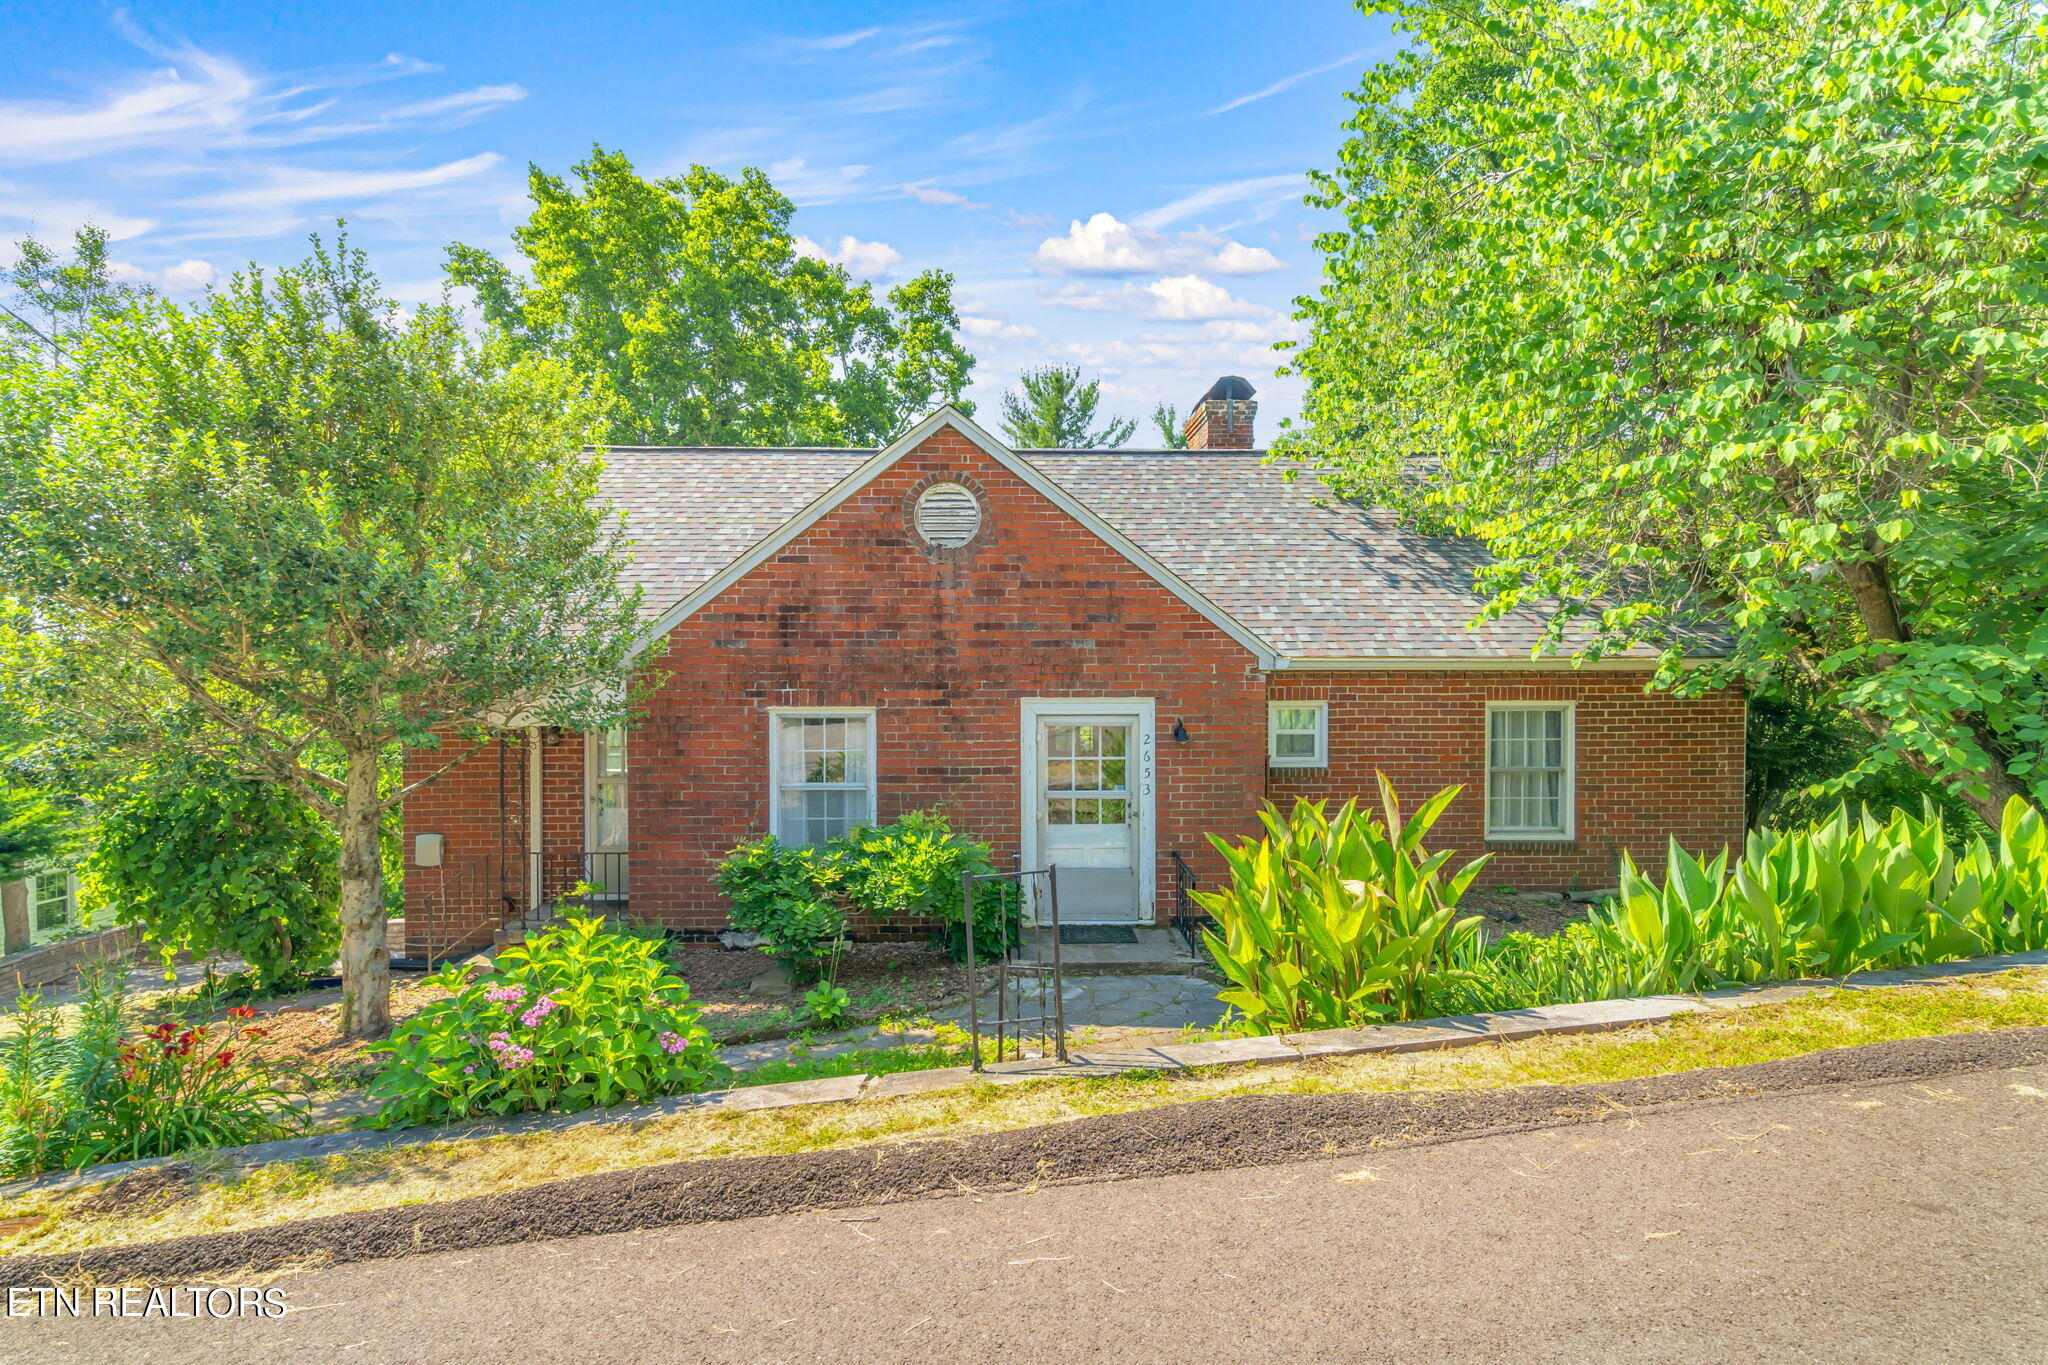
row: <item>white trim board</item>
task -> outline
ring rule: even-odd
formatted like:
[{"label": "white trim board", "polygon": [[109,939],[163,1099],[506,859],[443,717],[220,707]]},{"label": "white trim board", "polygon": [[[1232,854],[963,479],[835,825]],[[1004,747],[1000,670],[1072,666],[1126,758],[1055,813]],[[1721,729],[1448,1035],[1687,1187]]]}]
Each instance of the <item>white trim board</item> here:
[{"label": "white trim board", "polygon": [[949,426],[1006,469],[1251,653],[1263,669],[1275,669],[1286,665],[1278,650],[1222,609],[1016,453],[949,405],[937,410],[883,448],[659,616],[643,635],[637,653],[655,647],[668,633],[766,561],[944,427]]},{"label": "white trim board", "polygon": [[1038,827],[1039,721],[1049,717],[1134,718],[1135,764],[1129,778],[1139,811],[1134,847],[1137,890],[1134,917],[1110,921],[1081,921],[1062,916],[1062,923],[1103,922],[1148,926],[1156,922],[1158,893],[1157,875],[1156,768],[1157,724],[1155,701],[1152,697],[1026,698],[1019,701],[1020,853],[1025,871],[1040,870]]}]

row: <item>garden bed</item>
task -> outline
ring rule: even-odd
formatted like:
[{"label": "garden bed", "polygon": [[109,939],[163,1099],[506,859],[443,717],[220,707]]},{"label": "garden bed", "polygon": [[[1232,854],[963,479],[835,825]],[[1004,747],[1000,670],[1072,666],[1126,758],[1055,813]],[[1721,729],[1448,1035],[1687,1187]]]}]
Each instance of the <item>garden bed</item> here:
[{"label": "garden bed", "polygon": [[[773,959],[755,949],[728,950],[717,944],[680,944],[670,947],[668,959],[688,986],[705,1024],[721,1042],[754,1041],[804,1028],[807,1014],[801,992],[785,995],[758,994],[748,989],[754,979],[774,966]],[[837,980],[851,998],[850,1022],[866,1022],[889,1015],[915,1017],[965,995],[964,968],[921,944],[857,943],[850,945],[841,962]]]},{"label": "garden bed", "polygon": [[1569,924],[1584,921],[1590,908],[1588,904],[1566,898],[1563,894],[1473,889],[1467,892],[1458,906],[1458,915],[1479,915],[1483,920],[1482,931],[1490,941],[1512,932],[1544,937],[1561,933]]}]

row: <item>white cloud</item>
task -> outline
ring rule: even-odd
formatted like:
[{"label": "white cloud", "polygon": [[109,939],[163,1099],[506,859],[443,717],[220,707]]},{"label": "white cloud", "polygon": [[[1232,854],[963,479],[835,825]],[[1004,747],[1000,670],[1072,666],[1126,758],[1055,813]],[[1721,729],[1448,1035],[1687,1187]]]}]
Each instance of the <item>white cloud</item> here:
[{"label": "white cloud", "polygon": [[866,179],[869,166],[862,164],[833,167],[812,166],[805,157],[797,156],[774,162],[768,166],[768,175],[778,189],[799,205],[817,205],[837,203],[871,194],[874,190]]},{"label": "white cloud", "polygon": [[383,116],[388,121],[425,118],[454,113],[473,115],[527,98],[529,92],[518,84],[498,84],[482,86],[401,106]]},{"label": "white cloud", "polygon": [[504,159],[496,153],[484,153],[420,170],[339,171],[275,165],[265,169],[263,183],[195,197],[185,202],[195,206],[251,210],[288,208],[304,204],[358,201],[446,184],[488,171]]},{"label": "white cloud", "polygon": [[157,220],[118,213],[95,201],[70,199],[44,194],[0,180],[0,223],[9,225],[9,232],[28,232],[46,240],[46,245],[69,241],[79,228],[90,225],[105,231],[111,240],[120,241],[140,236],[155,227]]},{"label": "white cloud", "polygon": [[1133,221],[1141,228],[1161,228],[1216,207],[1253,200],[1278,201],[1296,197],[1306,188],[1306,179],[1303,175],[1290,173],[1246,178],[1203,188],[1138,216]]},{"label": "white cloud", "polygon": [[922,203],[933,205],[950,205],[973,211],[983,210],[989,207],[986,203],[973,201],[957,193],[926,185],[904,183],[899,187],[905,195]]},{"label": "white cloud", "polygon": [[1362,61],[1375,50],[1367,48],[1307,70],[1280,79],[1256,91],[1233,99],[1208,111],[1212,115],[1224,113],[1273,96],[1315,76]]},{"label": "white cloud", "polygon": [[222,279],[222,272],[209,262],[202,259],[188,259],[159,271],[120,261],[108,261],[108,274],[118,283],[143,284],[173,294],[195,294]]},{"label": "white cloud", "polygon": [[843,235],[835,248],[828,250],[807,236],[796,237],[796,249],[799,254],[840,265],[855,275],[871,278],[887,277],[905,260],[904,256],[889,244],[879,241],[863,241],[851,235]]},{"label": "white cloud", "polygon": [[1251,247],[1205,232],[1188,232],[1171,238],[1147,227],[1124,223],[1108,212],[1098,212],[1085,221],[1073,220],[1066,235],[1044,239],[1030,262],[1038,270],[1060,274],[1122,276],[1171,271],[1240,275],[1283,269],[1283,263],[1264,247]]},{"label": "white cloud", "polygon": [[50,164],[139,147],[172,145],[197,135],[230,133],[247,126],[261,87],[255,76],[233,61],[190,49],[179,54],[180,66],[156,71],[94,100],[68,103],[52,101],[0,101],[0,159],[19,164]]},{"label": "white cloud", "polygon": [[965,314],[960,317],[962,330],[974,337],[990,340],[1004,341],[1039,340],[1043,336],[1037,329],[1027,325],[1011,323],[995,317]]},{"label": "white cloud", "polygon": [[1135,274],[1158,268],[1161,253],[1155,244],[1141,239],[1136,231],[1107,212],[1097,212],[1085,222],[1073,220],[1066,236],[1043,240],[1033,258],[1034,267],[1062,273]]},{"label": "white cloud", "polygon": [[844,51],[882,32],[880,25],[865,28],[812,38],[789,38],[785,40],[790,46],[808,51],[827,52]]},{"label": "white cloud", "polygon": [[1041,296],[1041,301],[1052,306],[1081,312],[1128,313],[1166,322],[1209,322],[1227,319],[1276,319],[1273,310],[1237,297],[1220,285],[1191,274],[1165,277],[1143,284],[1128,284],[1112,290],[1094,290],[1076,281]]},{"label": "white cloud", "polygon": [[1264,273],[1284,268],[1284,264],[1267,248],[1246,245],[1235,241],[1227,241],[1216,254],[1210,268],[1216,273],[1228,275],[1246,275]]},{"label": "white cloud", "polygon": [[1155,301],[1150,315],[1164,320],[1185,321],[1269,316],[1271,310],[1238,298],[1221,286],[1193,275],[1160,278],[1144,287]]},{"label": "white cloud", "polygon": [[162,273],[163,287],[173,293],[197,293],[218,282],[222,277],[222,272],[209,261],[194,258],[186,260],[166,268]]}]

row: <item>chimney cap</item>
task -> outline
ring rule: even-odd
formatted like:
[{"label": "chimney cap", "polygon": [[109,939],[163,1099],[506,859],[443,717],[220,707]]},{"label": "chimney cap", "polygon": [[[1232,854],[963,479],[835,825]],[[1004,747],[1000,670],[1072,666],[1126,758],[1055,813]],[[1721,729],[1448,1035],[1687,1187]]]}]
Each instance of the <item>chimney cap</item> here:
[{"label": "chimney cap", "polygon": [[1252,398],[1256,392],[1252,385],[1240,376],[1223,376],[1217,380],[1203,396],[1203,400],[1242,400]]}]

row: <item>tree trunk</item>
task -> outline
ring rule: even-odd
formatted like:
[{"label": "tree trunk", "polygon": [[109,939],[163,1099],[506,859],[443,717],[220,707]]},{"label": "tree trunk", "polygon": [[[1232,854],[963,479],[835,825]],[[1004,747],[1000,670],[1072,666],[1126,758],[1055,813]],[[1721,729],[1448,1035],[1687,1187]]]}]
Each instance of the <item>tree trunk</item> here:
[{"label": "tree trunk", "polygon": [[342,1000],[340,1025],[345,1035],[358,1038],[382,1037],[390,1028],[390,974],[387,944],[388,921],[383,904],[382,864],[379,838],[381,813],[378,800],[378,751],[372,750],[349,755],[340,834],[340,896]]},{"label": "tree trunk", "polygon": [[[1953,789],[1994,832],[2002,828],[2004,806],[2013,795],[2031,801],[2029,789],[2012,776],[2001,748],[1981,716],[1959,716],[1986,757],[1987,766],[1982,772],[1938,771],[1923,758],[1908,755],[1913,767]],[[1870,562],[1848,564],[1843,571],[1852,591],[1866,636],[1874,642],[1906,642],[1912,638],[1900,611],[1887,564],[1874,545]],[[1863,724],[1881,739],[1890,725],[1878,717],[1859,712]],[[1871,659],[1880,670],[1898,664],[1900,655],[1882,652]]]}]

